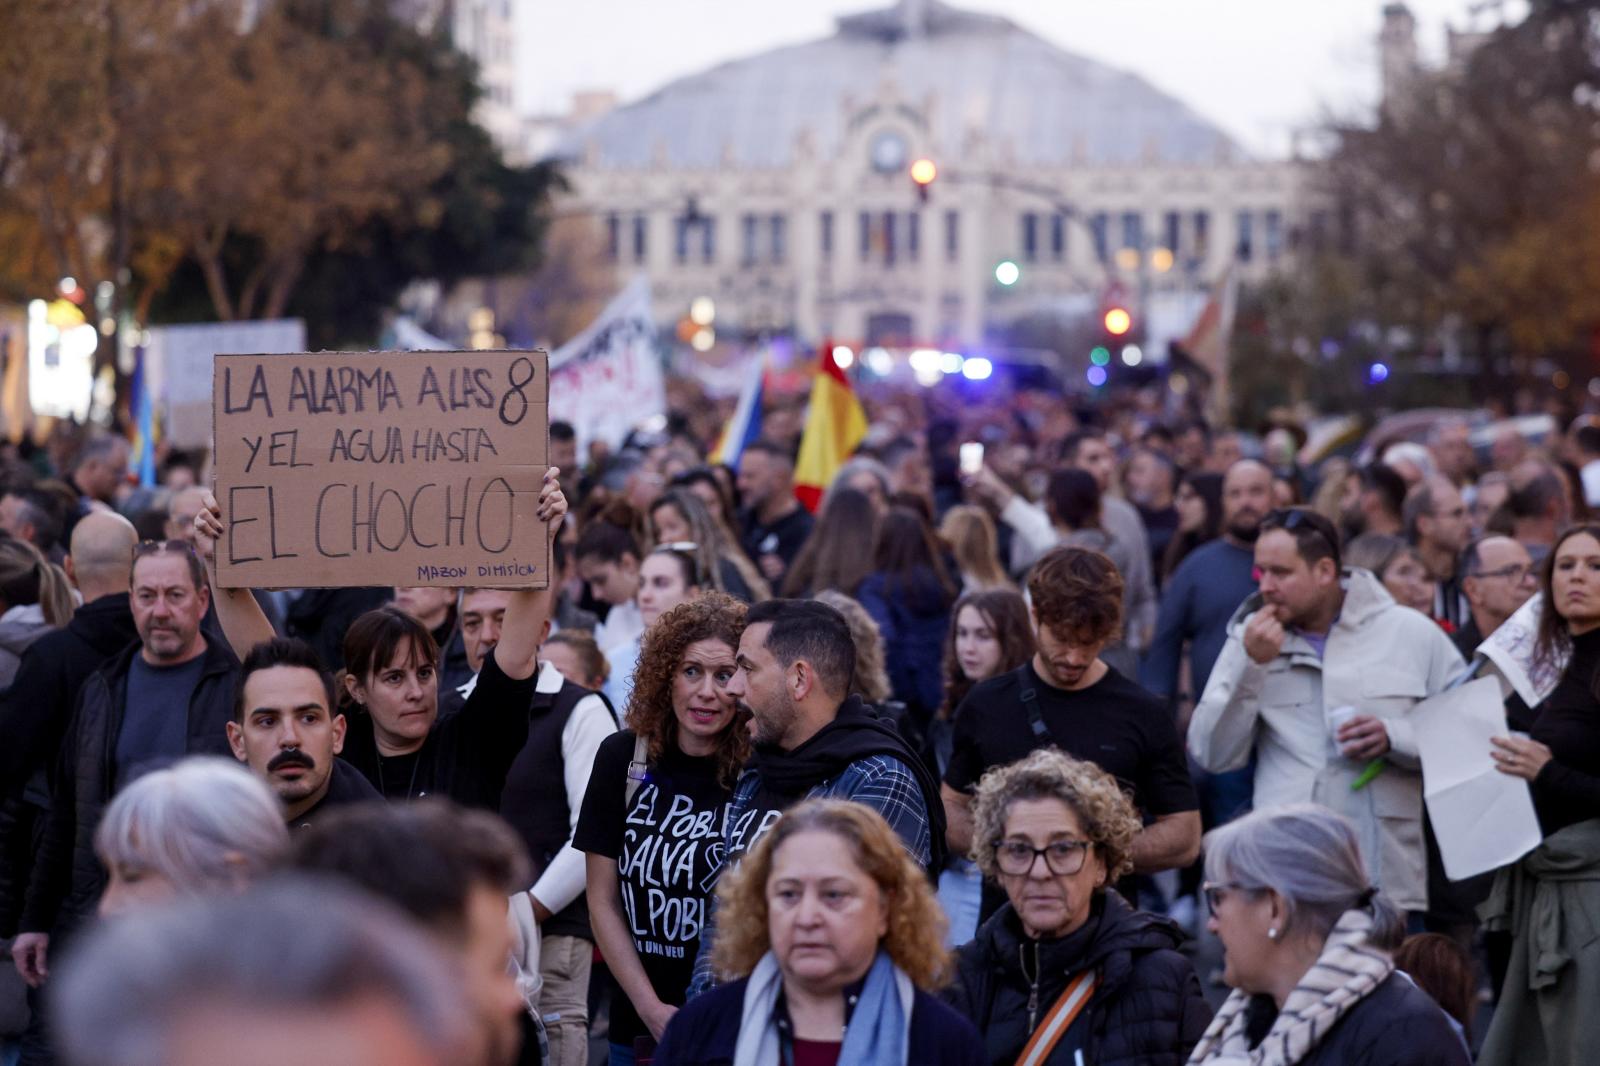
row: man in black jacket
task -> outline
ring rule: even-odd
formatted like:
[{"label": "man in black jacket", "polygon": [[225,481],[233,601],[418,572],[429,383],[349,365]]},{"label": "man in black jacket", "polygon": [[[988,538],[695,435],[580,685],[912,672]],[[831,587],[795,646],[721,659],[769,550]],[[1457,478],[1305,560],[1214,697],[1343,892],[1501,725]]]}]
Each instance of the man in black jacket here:
[{"label": "man in black jacket", "polygon": [[334,683],[313,650],[302,641],[280,638],[254,646],[245,657],[239,670],[238,695],[233,720],[226,725],[229,744],[235,756],[267,781],[284,805],[286,819],[291,828],[303,828],[332,808],[351,803],[384,799],[359,771],[337,758],[343,746],[346,727],[345,715],[335,712]]},{"label": "man in black jacket", "polygon": [[239,662],[225,645],[207,641],[200,628],[210,597],[199,559],[183,543],[146,542],[135,549],[131,575],[131,607],[140,640],[85,680],[60,751],[59,767],[13,954],[19,973],[35,989],[47,978],[50,946],[92,913],[105,884],[105,873],[93,850],[93,834],[114,792],[139,774],[191,753],[228,754],[226,727],[234,707]]},{"label": "man in black jacket", "polygon": [[0,796],[0,937],[13,935],[51,787],[48,779],[83,681],[138,637],[130,609],[127,581],[137,536],[132,525],[118,514],[98,513],[85,518],[74,531],[66,567],[84,601],[66,627],[43,635],[23,653],[13,684],[0,697]]},{"label": "man in black jacket", "polygon": [[[138,637],[129,605],[128,576],[138,535],[126,519],[108,511],[85,516],[74,529],[65,566],[84,602],[65,627],[40,636],[23,654],[13,684],[0,697],[0,802],[0,938],[15,935],[33,863],[41,841],[58,752],[80,689],[87,678]],[[40,1044],[38,1023],[31,1023],[22,1043],[30,1055]],[[29,990],[30,1004],[38,999],[38,992]]]}]

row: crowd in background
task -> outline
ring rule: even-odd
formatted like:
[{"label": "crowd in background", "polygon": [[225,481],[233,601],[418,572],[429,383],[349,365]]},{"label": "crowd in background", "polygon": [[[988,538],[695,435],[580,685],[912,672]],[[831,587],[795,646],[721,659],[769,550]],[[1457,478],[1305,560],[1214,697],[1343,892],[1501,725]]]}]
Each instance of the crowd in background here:
[{"label": "crowd in background", "polygon": [[[1530,904],[1582,915],[1600,858],[1600,555],[1600,420],[1582,415],[1541,441],[1508,429],[1478,450],[1465,419],[1443,417],[1362,457],[1308,457],[1303,429],[1285,421],[1258,436],[1164,414],[1143,396],[1089,411],[1028,391],[955,406],[919,393],[869,395],[870,434],[810,513],[794,494],[802,408],[779,399],[734,464],[709,463],[715,420],[697,407],[612,449],[550,424],[551,589],[216,589],[211,545],[227,529],[200,455],[168,454],[154,488],[129,483],[129,441],[100,432],[6,452],[0,475],[0,924],[22,984],[6,987],[1,1017],[22,1063],[589,1061],[591,1037],[605,1037],[610,1063],[1563,1062],[1600,1050],[1600,1032],[1579,1007],[1600,980],[1595,944],[1535,925]],[[1537,657],[1560,683],[1532,706],[1507,690],[1510,730],[1491,753],[1502,772],[1528,780],[1546,844],[1498,876],[1450,881],[1426,815],[1410,709],[1485,666],[1476,648],[1538,594]],[[1226,950],[1220,972],[1195,967],[1196,939],[1211,933]]]}]

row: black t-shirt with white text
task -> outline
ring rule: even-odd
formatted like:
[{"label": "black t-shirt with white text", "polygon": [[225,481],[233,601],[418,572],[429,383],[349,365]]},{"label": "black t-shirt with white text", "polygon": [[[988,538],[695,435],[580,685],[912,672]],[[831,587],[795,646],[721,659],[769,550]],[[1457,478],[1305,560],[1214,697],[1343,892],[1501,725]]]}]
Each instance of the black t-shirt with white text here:
[{"label": "black t-shirt with white text", "polygon": [[[626,804],[627,771],[636,745],[633,732],[619,732],[601,742],[572,842],[578,850],[617,860],[622,907],[641,963],[657,996],[666,1004],[681,1005],[691,980],[709,899],[722,866],[724,821],[730,790],[718,781],[715,756],[689,757],[671,745],[640,786],[630,804]],[[610,1042],[630,1047],[635,1037],[649,1034],[626,995],[618,995],[612,1003]]]},{"label": "black t-shirt with white text", "polygon": [[[970,793],[986,770],[1017,761],[1039,747],[1054,745],[1073,757],[1093,762],[1117,778],[1146,820],[1198,808],[1198,804],[1173,716],[1166,703],[1112,668],[1095,684],[1073,692],[1044,683],[1030,663],[974,686],[955,713],[953,752],[944,780],[952,789]],[[1036,737],[1021,697],[1025,682],[1034,689],[1048,735]]]}]

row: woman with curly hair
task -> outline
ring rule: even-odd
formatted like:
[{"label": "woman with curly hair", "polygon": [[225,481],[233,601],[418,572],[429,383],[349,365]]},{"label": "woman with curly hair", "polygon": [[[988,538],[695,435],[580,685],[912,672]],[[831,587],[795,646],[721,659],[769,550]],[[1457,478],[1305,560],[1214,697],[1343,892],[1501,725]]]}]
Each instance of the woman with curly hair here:
[{"label": "woman with curly hair", "polygon": [[1142,826],[1138,815],[1109,772],[1053,749],[1041,749],[1010,765],[987,772],[977,786],[972,857],[986,876],[999,881],[1009,900],[958,953],[956,980],[946,998],[985,1034],[989,1063],[1181,1065],[1204,1032],[1211,1015],[1189,960],[1177,951],[1183,935],[1171,921],[1132,909],[1110,885],[1132,868],[1132,845]]},{"label": "woman with curly hair", "polygon": [[944,921],[922,870],[881,816],[860,803],[820,798],[804,802],[787,811],[721,882],[714,963],[726,983],[688,1003],[674,1018],[654,1058],[656,1066],[700,1064],[872,1064],[876,1066],[980,1066],[984,1061],[982,1042],[971,1025],[929,993],[948,979],[950,958],[941,944]]},{"label": "woman with curly hair", "polygon": [[714,874],[720,864],[724,812],[733,784],[751,749],[747,728],[725,686],[735,670],[735,656],[747,607],[723,593],[711,592],[665,611],[644,634],[627,707],[626,730],[607,738],[599,748],[574,837],[574,846],[587,854],[587,899],[597,944],[623,993],[613,1003],[610,1024],[612,1066],[631,1066],[638,1050],[648,1051],[684,998],[692,973]]}]

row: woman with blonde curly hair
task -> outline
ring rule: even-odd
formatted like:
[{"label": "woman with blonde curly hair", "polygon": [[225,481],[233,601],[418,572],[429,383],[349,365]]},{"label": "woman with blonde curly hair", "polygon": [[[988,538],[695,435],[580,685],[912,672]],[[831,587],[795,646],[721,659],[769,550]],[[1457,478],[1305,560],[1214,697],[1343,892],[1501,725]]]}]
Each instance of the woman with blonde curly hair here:
[{"label": "woman with blonde curly hair", "polygon": [[872,809],[847,800],[808,800],[787,811],[721,882],[714,961],[726,983],[694,1000],[675,1016],[655,1056],[656,1066],[723,1063],[745,1066],[827,1064],[979,1066],[984,1060],[981,1040],[970,1025],[929,993],[948,979],[951,958],[942,946],[943,919],[922,867],[911,858],[888,823]]},{"label": "woman with blonde curly hair", "polygon": [[649,1051],[686,995],[714,876],[720,865],[724,812],[733,784],[751,749],[748,729],[726,687],[735,669],[735,652],[745,623],[746,605],[723,593],[710,592],[663,612],[644,633],[626,713],[626,730],[604,740],[598,751],[572,843],[587,855],[587,898],[595,940],[624,995],[614,998],[610,1022],[611,1064],[631,1066],[637,1053]]},{"label": "woman with blonde curly hair", "polygon": [[999,881],[1009,900],[958,953],[956,979],[946,998],[985,1034],[989,1063],[1181,1065],[1212,1017],[1188,959],[1177,951],[1183,936],[1171,921],[1132,909],[1110,885],[1132,868],[1132,846],[1142,824],[1115,778],[1095,764],[1043,748],[1010,765],[986,772],[977,786],[972,857],[986,876]]}]

